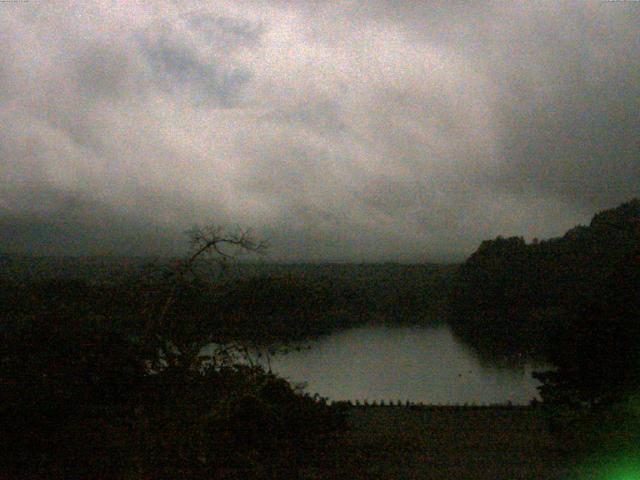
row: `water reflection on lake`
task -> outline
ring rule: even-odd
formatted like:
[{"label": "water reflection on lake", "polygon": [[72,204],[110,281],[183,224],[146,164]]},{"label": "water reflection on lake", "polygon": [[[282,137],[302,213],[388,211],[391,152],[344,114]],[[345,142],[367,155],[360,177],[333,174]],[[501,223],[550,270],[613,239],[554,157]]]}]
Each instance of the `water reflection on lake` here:
[{"label": "water reflection on lake", "polygon": [[310,348],[272,357],[271,362],[272,370],[295,383],[306,382],[308,393],[317,393],[332,400],[406,401],[436,404],[478,404],[511,402],[515,404],[525,404],[538,395],[535,387],[539,384],[531,376],[531,372],[540,368],[527,365],[517,368],[483,364],[474,353],[457,339],[445,325],[432,328],[367,326],[339,332],[310,343]]}]

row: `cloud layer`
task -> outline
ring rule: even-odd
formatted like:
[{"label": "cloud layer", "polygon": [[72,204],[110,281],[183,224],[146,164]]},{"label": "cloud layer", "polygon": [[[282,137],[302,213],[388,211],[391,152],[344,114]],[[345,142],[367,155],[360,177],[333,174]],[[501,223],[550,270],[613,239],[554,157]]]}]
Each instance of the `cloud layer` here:
[{"label": "cloud layer", "polygon": [[214,2],[135,2],[19,3],[2,5],[0,73],[0,248],[48,253],[174,253],[181,247],[180,232],[196,223],[240,224],[253,227],[272,243],[271,258],[287,260],[436,260],[460,258],[472,251],[481,240],[498,235],[555,236],[596,212],[640,194],[640,44],[640,7],[631,2],[500,2],[471,6],[448,2],[388,2]]}]

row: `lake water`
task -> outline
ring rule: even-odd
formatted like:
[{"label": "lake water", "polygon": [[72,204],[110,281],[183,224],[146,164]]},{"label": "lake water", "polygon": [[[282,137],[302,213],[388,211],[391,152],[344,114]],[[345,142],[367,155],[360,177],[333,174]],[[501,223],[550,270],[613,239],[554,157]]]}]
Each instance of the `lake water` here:
[{"label": "lake water", "polygon": [[538,398],[536,387],[539,383],[531,377],[531,372],[540,368],[527,365],[517,368],[485,364],[445,326],[431,328],[367,326],[338,332],[310,343],[307,349],[274,356],[270,361],[273,371],[295,383],[305,382],[309,393],[316,393],[331,400],[407,401],[435,404],[482,404],[511,402],[515,404],[527,404],[533,397]]}]

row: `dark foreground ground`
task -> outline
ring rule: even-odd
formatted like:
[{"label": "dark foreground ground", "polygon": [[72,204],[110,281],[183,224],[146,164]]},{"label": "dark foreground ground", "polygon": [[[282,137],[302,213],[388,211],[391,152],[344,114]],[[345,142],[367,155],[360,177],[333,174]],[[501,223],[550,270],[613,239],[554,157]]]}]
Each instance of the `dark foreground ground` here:
[{"label": "dark foreground ground", "polygon": [[[489,480],[512,479],[561,479],[573,477],[562,464],[560,450],[547,431],[545,423],[539,412],[531,408],[511,408],[489,407],[485,408],[415,407],[354,407],[350,409],[351,430],[336,467],[338,471],[333,478],[376,479],[485,479]],[[583,471],[579,478],[593,478],[585,475]]]}]

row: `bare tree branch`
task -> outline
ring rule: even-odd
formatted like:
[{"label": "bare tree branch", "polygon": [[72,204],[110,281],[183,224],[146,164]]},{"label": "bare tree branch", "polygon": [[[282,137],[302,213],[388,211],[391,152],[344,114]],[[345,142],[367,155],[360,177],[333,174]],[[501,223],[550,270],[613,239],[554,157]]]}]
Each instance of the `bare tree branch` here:
[{"label": "bare tree branch", "polygon": [[148,343],[154,336],[159,334],[163,327],[167,316],[177,297],[178,290],[187,275],[194,274],[196,263],[205,256],[214,257],[220,264],[225,269],[225,262],[236,259],[239,255],[250,253],[259,254],[264,254],[267,248],[266,243],[255,238],[251,230],[245,230],[239,227],[232,230],[219,226],[210,225],[205,227],[196,226],[186,232],[189,237],[192,253],[183,261],[179,262],[175,268],[171,289],[164,302],[159,314],[156,318],[150,318],[147,322],[143,336],[143,343]]}]

